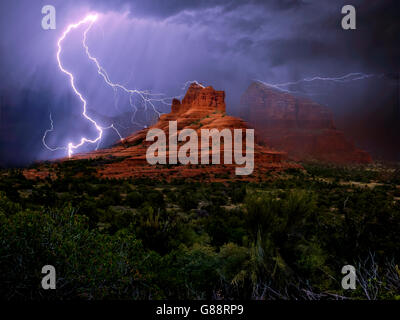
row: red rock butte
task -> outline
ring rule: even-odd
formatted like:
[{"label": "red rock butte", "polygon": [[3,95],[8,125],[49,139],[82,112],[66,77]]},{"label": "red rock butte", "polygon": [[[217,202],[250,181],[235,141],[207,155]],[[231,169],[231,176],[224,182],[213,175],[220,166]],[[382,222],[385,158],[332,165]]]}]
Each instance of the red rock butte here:
[{"label": "red rock butte", "polygon": [[[224,164],[223,151],[224,153],[223,140],[221,138],[221,149],[220,154],[221,164],[213,164],[165,165],[161,164],[153,165],[149,164],[146,159],[146,150],[154,142],[146,141],[147,132],[152,128],[162,129],[168,138],[169,121],[177,121],[177,135],[183,129],[189,128],[195,130],[200,138],[200,129],[231,129],[245,129],[249,128],[248,124],[241,119],[226,114],[225,92],[214,90],[211,86],[205,87],[193,82],[189,87],[182,101],[173,99],[170,113],[161,115],[157,122],[153,125],[127,137],[121,142],[109,148],[82,154],[77,154],[67,161],[83,159],[109,158],[110,160],[96,167],[99,176],[113,178],[138,178],[142,177],[159,178],[170,180],[174,178],[193,178],[197,180],[227,181],[232,179],[251,180],[268,177],[272,171],[277,171],[300,166],[286,161],[287,156],[286,152],[277,152],[255,143],[254,148],[254,172],[248,176],[235,176],[235,168],[244,165],[230,164]],[[27,176],[35,173],[31,171]],[[170,151],[167,145],[167,154]],[[245,132],[243,136],[245,141]]]},{"label": "red rock butte", "polygon": [[315,160],[340,164],[361,163],[369,163],[373,161],[367,152],[357,149],[354,144],[345,137],[344,133],[336,129],[331,111],[326,107],[308,99],[295,97],[289,93],[285,92],[259,82],[253,82],[242,96],[240,116],[255,128],[259,141],[277,150],[287,151],[290,159],[295,160]]}]

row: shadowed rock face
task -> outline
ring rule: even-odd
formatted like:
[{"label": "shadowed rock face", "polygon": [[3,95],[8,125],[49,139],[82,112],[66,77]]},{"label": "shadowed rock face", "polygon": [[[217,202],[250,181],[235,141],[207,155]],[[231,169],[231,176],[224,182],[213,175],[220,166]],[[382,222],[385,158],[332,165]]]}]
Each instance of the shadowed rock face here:
[{"label": "shadowed rock face", "polygon": [[267,145],[276,149],[288,152],[289,158],[296,160],[309,160],[313,159],[327,162],[340,163],[370,163],[372,160],[369,154],[356,148],[352,142],[347,139],[342,132],[338,131],[335,127],[332,114],[329,109],[305,98],[299,98],[258,82],[251,84],[241,98],[241,117],[254,127],[258,139]]},{"label": "shadowed rock face", "polygon": [[[250,128],[242,119],[225,114],[225,91],[215,91],[212,87],[204,87],[192,82],[183,100],[173,99],[170,113],[161,115],[157,123],[150,127],[146,128],[127,137],[121,142],[110,148],[83,154],[74,155],[70,160],[103,158],[120,159],[99,165],[98,172],[99,176],[116,178],[135,177],[164,178],[168,180],[175,178],[191,178],[216,181],[232,180],[238,178],[242,180],[251,180],[268,177],[267,172],[300,166],[296,164],[290,164],[285,161],[287,156],[285,152],[273,151],[255,143],[254,148],[254,172],[249,176],[235,176],[235,168],[244,166],[235,164],[224,164],[224,143],[222,138],[220,156],[221,164],[210,164],[204,165],[200,164],[201,145],[200,140],[202,129],[216,129],[220,131],[227,128],[231,132],[235,129],[242,129],[242,137],[243,155],[245,151],[245,129]],[[150,165],[146,158],[146,151],[153,142],[145,140],[149,129],[162,129],[168,139],[170,121],[177,121],[177,134],[184,129],[192,129],[196,131],[198,138],[199,165]],[[32,176],[39,173],[31,170],[25,175]],[[167,146],[167,160],[170,153],[169,146]],[[185,142],[178,142],[178,147]],[[212,154],[211,147],[208,152]],[[232,151],[232,146],[228,147]]]}]

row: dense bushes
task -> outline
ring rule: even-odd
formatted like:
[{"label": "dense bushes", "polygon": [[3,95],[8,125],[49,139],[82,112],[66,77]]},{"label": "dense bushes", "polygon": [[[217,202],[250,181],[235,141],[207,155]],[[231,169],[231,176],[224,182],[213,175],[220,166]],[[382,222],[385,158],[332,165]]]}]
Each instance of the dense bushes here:
[{"label": "dense bushes", "polygon": [[[2,297],[19,299],[64,298],[147,298],[151,295],[155,298],[158,291],[156,287],[151,287],[152,271],[153,265],[157,265],[158,255],[150,252],[145,251],[140,241],[135,239],[134,235],[122,230],[113,236],[102,234],[95,230],[89,230],[86,217],[75,215],[73,209],[66,208],[63,212],[34,212],[30,211],[18,212],[7,217],[3,214],[0,215],[1,226],[0,231],[0,268],[2,272],[0,276],[0,293]],[[58,277],[57,285],[60,290],[48,291],[40,290],[41,269],[46,264],[55,265]]]},{"label": "dense bushes", "polygon": [[[335,175],[335,169],[316,168],[311,174],[293,170],[285,176],[261,183],[206,184],[177,182],[173,184],[142,180],[131,181],[103,180],[92,177],[73,177],[78,167],[69,164],[58,170],[67,170],[63,179],[38,181],[27,180],[17,171],[10,172],[0,180],[0,288],[0,297],[10,299],[159,299],[201,299],[205,298],[226,299],[309,299],[349,297],[359,299],[399,299],[400,275],[398,264],[400,236],[400,204],[397,199],[398,189],[391,179],[382,181],[383,185],[373,188],[343,185],[336,181],[321,181],[319,174]],[[355,265],[360,275],[357,290],[350,292],[341,290],[341,267],[347,264]],[[53,264],[57,271],[57,290],[48,292],[40,288],[42,265]],[[362,179],[369,179],[369,172]]]}]

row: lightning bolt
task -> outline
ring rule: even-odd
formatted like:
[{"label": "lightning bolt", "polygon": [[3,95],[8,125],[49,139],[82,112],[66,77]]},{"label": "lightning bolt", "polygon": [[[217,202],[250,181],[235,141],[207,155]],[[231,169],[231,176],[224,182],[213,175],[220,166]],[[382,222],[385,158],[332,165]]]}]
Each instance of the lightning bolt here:
[{"label": "lightning bolt", "polygon": [[289,89],[290,86],[317,81],[327,81],[332,82],[343,83],[360,80],[368,79],[374,77],[381,77],[385,75],[381,74],[367,74],[358,72],[354,72],[338,77],[324,77],[318,76],[307,78],[302,79],[297,81],[283,83],[271,84],[264,82],[260,80],[255,80],[265,85],[270,86],[284,92],[291,93],[301,93],[303,92],[293,91]]},{"label": "lightning bolt", "polygon": [[75,85],[75,80],[73,74],[64,68],[60,57],[62,49],[62,43],[67,36],[70,32],[70,31],[79,27],[84,24],[90,23],[88,30],[97,19],[99,15],[95,14],[90,14],[80,21],[74,24],[70,24],[65,30],[62,35],[58,40],[57,45],[58,46],[57,55],[56,54],[59,69],[69,77],[71,86],[74,92],[79,98],[83,105],[83,110],[82,114],[87,120],[93,124],[96,129],[98,133],[97,137],[94,139],[90,139],[83,136],[78,144],[74,144],[71,142],[68,143],[67,147],[56,147],[54,148],[47,145],[46,142],[47,134],[54,131],[54,127],[52,118],[50,113],[50,118],[51,128],[45,131],[42,140],[43,144],[48,150],[52,151],[63,150],[67,150],[68,156],[69,158],[73,154],[73,150],[77,149],[87,142],[92,144],[97,143],[97,147],[101,139],[103,134],[103,130],[110,129],[114,129],[122,140],[122,137],[112,123],[109,127],[102,127],[97,124],[96,121],[87,115],[87,102],[83,95],[78,90]]},{"label": "lightning bolt", "polygon": [[148,111],[148,105],[159,117],[162,113],[158,111],[155,105],[155,102],[159,102],[168,105],[167,101],[172,98],[154,98],[158,96],[163,96],[163,94],[153,94],[146,91],[140,91],[136,89],[129,89],[121,84],[112,82],[105,68],[101,66],[98,59],[91,54],[88,46],[86,42],[87,40],[87,34],[90,30],[93,24],[89,24],[91,25],[85,30],[83,38],[83,45],[85,49],[87,55],[90,60],[94,62],[97,68],[98,75],[101,75],[106,84],[110,86],[114,91],[118,89],[122,90],[129,95],[129,99],[130,103],[134,110],[134,114],[132,118],[132,123],[134,123],[133,120],[138,109],[132,98],[134,95],[138,95],[142,102],[145,107],[145,111]]},{"label": "lightning bolt", "polygon": [[155,113],[159,116],[163,113],[159,112],[154,104],[158,102],[165,105],[170,105],[170,100],[173,98],[160,97],[164,94],[153,94],[147,91],[141,91],[134,89],[129,89],[122,85],[121,84],[112,82],[106,70],[102,67],[97,58],[94,57],[90,52],[87,43],[87,35],[94,23],[98,18],[98,14],[90,14],[76,23],[68,25],[58,40],[57,45],[58,49],[56,54],[59,69],[69,77],[71,87],[80,100],[83,108],[82,114],[84,118],[90,122],[98,132],[97,136],[93,140],[86,137],[81,137],[80,142],[75,144],[73,142],[69,142],[66,147],[51,147],[47,145],[46,140],[48,134],[54,130],[53,120],[50,113],[50,129],[46,130],[42,138],[43,145],[50,151],[65,150],[67,151],[69,157],[71,157],[74,151],[86,143],[97,144],[96,150],[99,146],[103,135],[103,130],[112,129],[117,133],[122,142],[123,138],[119,132],[113,124],[107,127],[102,127],[93,119],[87,115],[87,102],[82,93],[76,88],[74,75],[69,71],[65,69],[61,61],[62,43],[69,33],[74,29],[76,29],[83,25],[88,24],[88,25],[83,34],[82,44],[89,59],[96,64],[98,74],[101,75],[107,85],[108,85],[115,91],[119,88],[129,95],[129,102],[134,111],[131,121],[134,124],[141,125],[134,120],[138,108],[133,100],[133,95],[138,95],[147,112],[149,105]]},{"label": "lightning bolt", "polygon": [[193,81],[186,81],[182,88],[183,92],[184,91],[193,83],[200,86],[201,88],[205,88],[201,83],[196,80],[191,80]]},{"label": "lightning bolt", "polygon": [[52,117],[51,112],[49,116],[50,118],[50,122],[51,126],[50,129],[47,129],[44,134],[42,138],[42,142],[45,147],[49,150],[52,151],[65,150],[68,148],[64,147],[57,147],[53,148],[47,145],[46,140],[47,134],[54,131],[54,126]]},{"label": "lightning bolt", "polygon": [[[87,113],[87,101],[81,92],[76,88],[74,75],[70,71],[66,70],[61,61],[62,43],[71,31],[80,27],[83,25],[87,25],[83,33],[82,45],[89,60],[96,65],[97,72],[108,86],[113,89],[115,98],[115,108],[118,109],[117,96],[117,91],[120,90],[129,95],[129,103],[132,108],[133,112],[131,119],[131,123],[140,126],[146,127],[147,126],[135,121],[136,115],[139,110],[138,104],[142,104],[146,113],[150,108],[159,118],[162,113],[155,105],[158,104],[170,106],[173,97],[167,97],[163,94],[156,93],[152,93],[148,91],[142,91],[135,89],[130,89],[123,85],[112,81],[108,73],[95,56],[90,51],[87,41],[87,37],[94,24],[98,19],[99,15],[95,13],[88,15],[78,22],[68,25],[57,42],[58,51],[56,55],[59,69],[69,77],[69,81],[72,89],[81,101],[83,110],[81,115],[93,125],[97,132],[97,136],[92,139],[85,137],[81,137],[79,143],[68,142],[67,146],[59,147],[51,147],[46,143],[47,135],[54,131],[54,125],[51,113],[50,114],[50,129],[45,130],[42,140],[43,145],[50,151],[66,150],[70,158],[75,151],[86,143],[97,144],[96,149],[98,148],[102,138],[104,130],[113,129],[118,135],[122,142],[123,138],[113,123],[107,127],[102,127],[92,118]],[[205,87],[197,81],[187,81],[181,90],[185,90],[190,84],[195,83],[203,88]],[[176,97],[181,98],[183,94]]]},{"label": "lightning bolt", "polygon": [[[71,86],[74,92],[79,98],[83,105],[83,110],[82,114],[87,120],[93,124],[96,129],[98,133],[97,137],[94,139],[90,139],[83,136],[78,144],[74,144],[71,142],[68,143],[67,147],[50,148],[50,150],[54,150],[67,149],[68,157],[72,155],[74,150],[80,147],[87,142],[92,144],[99,143],[101,139],[103,134],[103,130],[113,128],[118,134],[121,137],[118,131],[113,124],[111,126],[104,128],[98,125],[95,120],[87,115],[87,102],[83,95],[78,90],[75,85],[75,80],[73,74],[64,68],[60,57],[62,49],[62,43],[67,36],[70,32],[70,31],[79,27],[84,24],[90,23],[89,24],[88,30],[97,19],[98,15],[96,14],[90,14],[80,21],[74,24],[70,24],[65,30],[62,35],[59,39],[57,43],[58,48],[57,55],[57,59],[58,65],[60,69],[63,73],[67,74],[70,80]],[[43,140],[45,143],[45,135]],[[52,124],[52,131],[53,129],[53,122]],[[47,130],[46,134],[49,132]]]}]

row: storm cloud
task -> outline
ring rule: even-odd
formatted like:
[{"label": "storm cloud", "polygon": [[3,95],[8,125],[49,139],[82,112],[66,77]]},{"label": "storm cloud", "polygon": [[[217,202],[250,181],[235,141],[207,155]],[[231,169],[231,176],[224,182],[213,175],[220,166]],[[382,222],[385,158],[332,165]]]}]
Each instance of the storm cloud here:
[{"label": "storm cloud", "polygon": [[[54,145],[63,145],[70,140],[78,139],[80,134],[91,134],[93,129],[80,117],[81,105],[72,92],[66,76],[59,71],[55,58],[57,40],[67,25],[78,21],[90,12],[98,12],[102,16],[88,36],[88,43],[93,53],[99,58],[113,80],[129,87],[174,96],[182,95],[185,81],[196,80],[226,92],[228,112],[237,114],[241,95],[253,80],[258,79],[268,83],[280,83],[317,75],[326,76],[340,76],[351,72],[384,75],[344,87],[317,86],[312,98],[332,108],[339,126],[362,147],[380,156],[395,159],[400,156],[396,141],[398,134],[398,76],[400,60],[398,37],[400,30],[398,15],[400,7],[398,1],[350,1],[357,8],[357,30],[346,31],[341,28],[341,8],[349,1],[287,0],[232,1],[212,0],[150,0],[84,1],[58,0],[36,1],[21,0],[0,2],[0,83],[1,97],[0,164],[24,164],[35,160],[59,157],[64,153],[52,153],[43,148],[41,138],[45,130],[49,128],[49,112],[53,115],[55,130],[48,140]],[[85,57],[81,42],[82,32],[76,29],[64,43],[63,61],[76,77],[78,86],[87,98],[92,112],[106,117],[114,117],[131,111],[127,97],[108,88],[97,74],[95,66]],[[54,5],[57,11],[57,30],[42,30],[41,25],[41,8],[48,4]],[[375,134],[367,138],[365,133],[372,118]],[[354,120],[363,122],[354,127]]]}]

